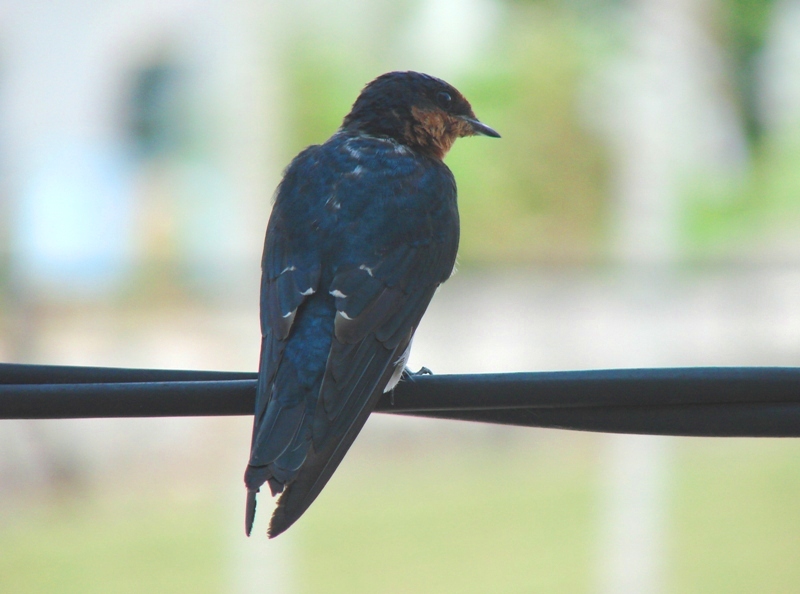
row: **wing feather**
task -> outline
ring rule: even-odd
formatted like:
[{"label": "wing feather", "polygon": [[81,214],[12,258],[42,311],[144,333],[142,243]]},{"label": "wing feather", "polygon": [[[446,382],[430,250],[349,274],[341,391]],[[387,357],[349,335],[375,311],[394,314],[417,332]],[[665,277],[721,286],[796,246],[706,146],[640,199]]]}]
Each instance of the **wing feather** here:
[{"label": "wing feather", "polygon": [[287,249],[289,241],[279,216],[273,216],[270,221],[262,263],[261,300],[260,305],[262,340],[250,461],[245,476],[245,482],[250,492],[247,499],[246,532],[250,532],[255,514],[255,492],[268,479],[273,492],[280,489],[280,483],[291,477],[302,464],[307,450],[308,438],[302,439],[303,427],[309,424],[308,403],[308,391],[282,390],[283,384],[292,383],[299,370],[282,364],[288,340],[299,310],[307,299],[317,292],[321,269],[318,263],[309,263]]},{"label": "wing feather", "polygon": [[[284,531],[296,521],[313,501],[327,483],[365,423],[382,393],[382,389],[377,389],[367,398],[352,401],[347,418],[347,430],[340,436],[326,440],[318,446],[314,445],[296,478],[287,488],[279,500],[270,523],[269,536],[274,537]],[[377,367],[373,366],[365,372],[374,380],[362,381],[364,385],[382,385],[388,383],[394,369],[387,365],[378,379],[374,381]],[[341,415],[340,419],[345,419],[345,415]]]},{"label": "wing feather", "polygon": [[262,466],[273,462],[288,449],[301,424],[305,414],[305,407],[302,402],[295,402],[287,405],[273,398],[268,405],[264,420],[261,424],[256,435],[255,442],[260,445],[252,454],[250,464],[256,466]]},{"label": "wing feather", "polygon": [[420,319],[432,297],[436,287],[428,287],[427,289],[408,296],[391,318],[389,319],[376,330],[375,336],[385,347],[394,350],[411,328],[415,329]]},{"label": "wing feather", "polygon": [[[449,258],[454,260],[456,248],[431,242],[428,246],[411,248],[403,245],[372,266],[360,265],[340,272],[332,281],[337,313],[334,325],[334,334],[319,397],[321,410],[314,415],[311,432],[313,444],[296,478],[283,493],[271,521],[269,535],[275,536],[287,528],[304,512],[325,485],[361,429],[403,357],[415,330],[439,283],[446,278],[440,270],[436,275],[428,268],[441,260],[440,251],[450,251]],[[421,277],[430,277],[429,283],[408,294],[402,289]],[[366,306],[364,294],[376,295]],[[376,292],[375,281],[382,283],[383,289]]]}]

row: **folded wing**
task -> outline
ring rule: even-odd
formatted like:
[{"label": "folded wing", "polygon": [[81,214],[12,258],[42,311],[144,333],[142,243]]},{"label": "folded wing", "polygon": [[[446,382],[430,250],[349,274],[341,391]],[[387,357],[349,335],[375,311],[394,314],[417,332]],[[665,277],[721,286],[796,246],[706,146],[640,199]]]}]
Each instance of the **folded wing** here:
[{"label": "folded wing", "polygon": [[335,276],[329,292],[335,299],[334,334],[312,423],[312,446],[297,476],[282,495],[270,525],[270,537],[284,531],[308,508],[330,478],[360,431],[398,365],[403,365],[403,355],[438,285],[449,276],[455,256],[455,245],[432,240],[425,244],[400,246],[378,259],[351,266]]}]

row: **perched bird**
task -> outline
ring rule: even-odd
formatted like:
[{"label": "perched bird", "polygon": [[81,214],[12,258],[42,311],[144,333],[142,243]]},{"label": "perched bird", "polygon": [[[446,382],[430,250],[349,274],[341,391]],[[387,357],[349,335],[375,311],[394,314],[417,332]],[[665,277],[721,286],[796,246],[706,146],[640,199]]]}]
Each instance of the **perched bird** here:
[{"label": "perched bird", "polygon": [[393,389],[403,373],[415,331],[437,287],[452,274],[459,240],[459,220],[454,176],[442,160],[457,138],[472,135],[500,136],[477,119],[468,102],[455,88],[438,78],[415,72],[391,72],[378,77],[364,88],[338,131],[323,144],[306,148],[290,163],[278,188],[268,227],[263,255],[260,308],[262,340],[251,453],[246,472],[246,533],[251,534],[259,488],[266,482],[274,495],[282,492],[267,532],[273,538],[293,524],[316,498],[345,455],[383,392]]}]

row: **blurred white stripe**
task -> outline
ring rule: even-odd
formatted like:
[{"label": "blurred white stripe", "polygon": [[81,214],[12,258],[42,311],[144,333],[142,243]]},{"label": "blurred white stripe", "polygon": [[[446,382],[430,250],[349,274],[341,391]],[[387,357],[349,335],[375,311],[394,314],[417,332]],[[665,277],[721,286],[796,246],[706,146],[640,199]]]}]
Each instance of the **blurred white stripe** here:
[{"label": "blurred white stripe", "polygon": [[602,479],[598,579],[598,593],[603,594],[656,594],[665,591],[664,584],[666,516],[665,501],[669,477],[670,439],[665,437],[630,435],[610,435],[607,440],[603,463],[598,474]]}]

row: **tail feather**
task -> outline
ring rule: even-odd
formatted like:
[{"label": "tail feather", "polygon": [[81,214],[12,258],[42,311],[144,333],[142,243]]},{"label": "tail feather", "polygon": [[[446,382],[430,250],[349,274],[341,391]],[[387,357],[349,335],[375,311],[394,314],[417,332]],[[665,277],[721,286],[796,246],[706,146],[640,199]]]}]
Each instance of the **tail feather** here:
[{"label": "tail feather", "polygon": [[273,478],[268,479],[268,484],[270,488],[271,494],[274,497],[279,494],[283,492],[285,487],[284,483],[283,483]]},{"label": "tail feather", "polygon": [[257,489],[253,490],[249,489],[247,491],[246,510],[245,527],[246,535],[249,537],[251,533],[256,513],[256,495],[259,490]]}]

